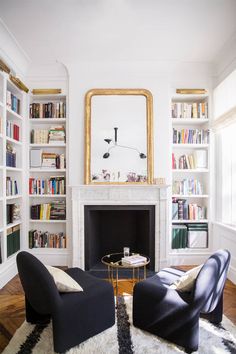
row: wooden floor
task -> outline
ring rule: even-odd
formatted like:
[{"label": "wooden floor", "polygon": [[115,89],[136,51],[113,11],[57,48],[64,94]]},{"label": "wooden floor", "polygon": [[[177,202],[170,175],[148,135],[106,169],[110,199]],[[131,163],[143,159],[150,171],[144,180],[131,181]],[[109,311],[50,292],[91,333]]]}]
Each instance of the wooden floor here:
[{"label": "wooden floor", "polygon": [[[23,290],[18,276],[16,276],[3,288],[0,291],[0,354],[8,343],[14,334],[17,328],[21,325],[24,320],[25,313],[24,310],[24,299]],[[231,282],[227,280],[225,289],[224,294],[224,313],[236,326],[236,286]],[[133,285],[132,282],[127,280],[119,283],[119,294],[132,294]],[[187,267],[181,267],[185,269]]]}]

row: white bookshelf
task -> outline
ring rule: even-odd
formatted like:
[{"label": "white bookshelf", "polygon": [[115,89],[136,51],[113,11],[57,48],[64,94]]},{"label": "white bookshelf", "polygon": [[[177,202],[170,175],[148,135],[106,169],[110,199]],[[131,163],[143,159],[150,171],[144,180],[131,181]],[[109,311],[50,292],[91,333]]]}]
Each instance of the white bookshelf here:
[{"label": "white bookshelf", "polygon": [[[1,276],[0,288],[10,274],[14,276],[15,266],[15,258],[18,251],[24,248],[24,241],[25,225],[23,225],[25,206],[25,201],[22,197],[24,190],[24,179],[23,170],[25,170],[25,161],[24,156],[25,152],[25,148],[22,143],[25,138],[25,124],[27,108],[28,104],[27,99],[27,94],[14,85],[10,80],[8,74],[0,71],[0,148],[0,232],[1,254],[0,274]],[[7,224],[7,204],[15,204],[19,205],[21,219]],[[12,246],[9,242],[8,235],[16,226],[20,226],[20,238],[18,246],[10,250]],[[20,102],[18,114],[8,106],[7,99],[7,91],[11,92]],[[8,166],[8,161],[6,157],[7,147],[8,143],[16,154],[16,167]],[[9,176],[13,182],[16,181],[18,191],[15,195],[13,190],[7,194],[6,180]],[[7,123],[18,126],[19,132],[19,137],[16,136],[14,130],[13,130],[7,134]]]},{"label": "white bookshelf", "polygon": [[[68,220],[49,220],[31,219],[30,210],[31,205],[49,203],[57,200],[62,201],[66,201],[66,213],[69,213],[68,208],[69,202],[67,193],[65,194],[29,194],[28,190],[28,225],[27,236],[29,230],[38,230],[44,232],[54,233],[63,232],[67,238],[67,244],[66,248],[59,248],[41,247],[29,248],[29,243],[27,246],[28,251],[38,256],[43,261],[49,264],[56,265],[67,265],[69,252]],[[68,147],[67,143],[68,131],[68,113],[65,117],[57,118],[48,118],[44,117],[36,118],[30,118],[30,113],[29,111],[28,128],[28,157],[32,149],[41,149],[42,152],[47,152],[60,154],[64,154],[65,156],[66,163],[68,163]],[[57,126],[62,126],[65,128],[66,136],[66,142],[40,143],[32,143],[30,140],[31,130],[48,130],[52,127],[56,127]],[[29,182],[29,178],[48,179],[53,176],[65,176],[65,181],[66,191],[68,191],[68,173],[67,168],[62,168],[58,169],[54,168],[36,167],[31,167],[30,158],[28,159],[28,172],[27,185]],[[30,95],[30,104],[35,103],[46,104],[50,102],[54,103],[59,102],[64,102],[66,105],[66,113],[68,109],[67,94],[61,94],[59,95]]]},{"label": "white bookshelf", "polygon": [[[184,260],[185,264],[191,263],[189,256],[194,255],[196,260],[200,257],[202,253],[208,253],[211,247],[210,216],[211,212],[210,207],[210,197],[211,193],[210,178],[210,142],[211,137],[209,135],[209,141],[195,141],[197,134],[206,134],[200,131],[205,131],[209,130],[209,122],[210,98],[209,94],[190,95],[174,94],[171,99],[171,119],[172,133],[171,137],[172,147],[172,162],[174,153],[176,164],[174,169],[172,165],[172,185],[176,187],[174,191],[172,186],[171,207],[173,198],[176,200],[181,199],[186,200],[187,205],[194,204],[207,209],[205,218],[187,219],[172,219],[172,225],[197,224],[208,224],[208,242],[206,248],[182,248],[172,249],[172,229],[170,233],[169,252],[171,264],[177,264]],[[188,157],[190,155],[194,157],[197,150],[204,150],[207,157],[207,165],[203,167],[191,166]],[[195,184],[200,187],[200,191],[196,192],[185,191],[189,181],[190,188],[195,188]],[[180,162],[183,156],[187,157],[188,163],[188,168],[179,165],[179,160]],[[195,117],[193,118],[190,104],[195,106]],[[173,134],[173,128],[177,137],[177,141],[174,141]],[[173,104],[175,104],[175,110],[173,115]],[[203,115],[207,106],[207,114]],[[195,182],[191,185],[191,180]],[[187,255],[187,258],[181,258]],[[172,217],[172,208],[171,215]]]}]

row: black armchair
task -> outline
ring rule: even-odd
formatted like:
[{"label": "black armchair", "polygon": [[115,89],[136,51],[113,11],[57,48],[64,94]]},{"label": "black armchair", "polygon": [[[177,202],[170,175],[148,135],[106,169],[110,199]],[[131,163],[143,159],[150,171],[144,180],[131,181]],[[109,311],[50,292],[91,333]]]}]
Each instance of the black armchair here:
[{"label": "black armchair", "polygon": [[188,353],[197,350],[199,339],[199,319],[200,313],[209,320],[214,323],[220,323],[222,319],[223,301],[223,292],[230,260],[230,253],[226,250],[220,250],[215,253],[205,262],[196,279],[193,288],[190,292],[181,292],[168,287],[181,276],[185,272],[171,268],[166,268],[159,272],[154,276],[136,284],[134,288],[133,303],[133,324],[137,327],[157,335],[174,343],[185,348]]},{"label": "black armchair", "polygon": [[35,257],[28,252],[22,251],[17,256],[17,265],[21,282],[25,293],[26,309],[26,320],[31,323],[40,323],[49,322],[52,318],[54,348],[55,352],[63,352],[112,326],[115,322],[115,315],[114,294],[112,285],[108,282],[92,276],[78,268],[71,268],[66,271],[72,278],[80,284],[84,291],[71,293],[59,293],[52,277],[44,265]]}]

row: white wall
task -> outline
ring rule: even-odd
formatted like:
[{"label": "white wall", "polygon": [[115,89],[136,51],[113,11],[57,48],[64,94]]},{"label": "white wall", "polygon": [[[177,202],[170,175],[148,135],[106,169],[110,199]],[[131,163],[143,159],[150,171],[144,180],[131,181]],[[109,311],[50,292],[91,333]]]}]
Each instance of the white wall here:
[{"label": "white wall", "polygon": [[171,138],[170,101],[172,87],[211,87],[211,72],[208,64],[188,63],[178,64],[171,62],[143,62],[111,62],[107,63],[103,62],[75,62],[65,63],[69,74],[69,103],[70,137],[69,145],[70,153],[70,160],[69,173],[70,177],[69,184],[74,185],[83,184],[84,178],[84,98],[87,91],[93,88],[144,88],[150,90],[153,95],[154,137],[154,177],[165,177],[168,184],[171,182],[171,167],[170,163],[171,149]]}]

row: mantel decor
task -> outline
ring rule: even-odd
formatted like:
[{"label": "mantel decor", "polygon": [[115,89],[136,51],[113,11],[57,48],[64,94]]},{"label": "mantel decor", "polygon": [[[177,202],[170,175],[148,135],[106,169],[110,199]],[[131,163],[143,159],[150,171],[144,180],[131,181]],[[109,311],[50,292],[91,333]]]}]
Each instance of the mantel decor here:
[{"label": "mantel decor", "polygon": [[153,113],[152,108],[153,100],[151,92],[145,89],[93,89],[88,91],[85,97],[85,184],[153,184]]}]

